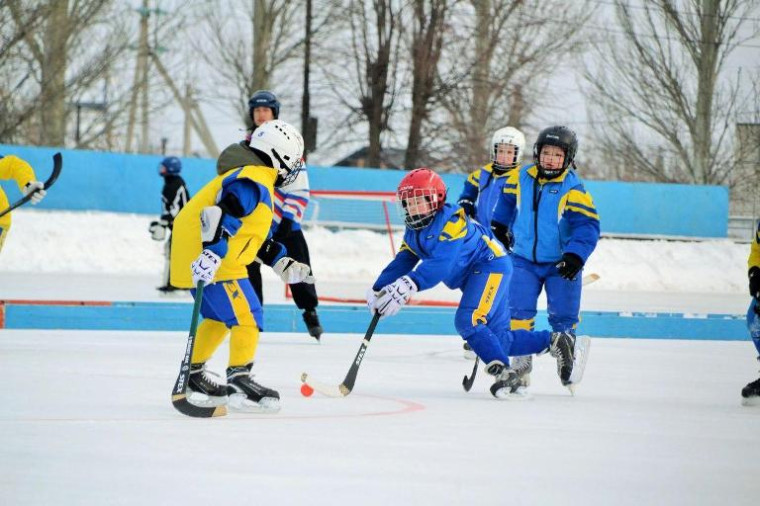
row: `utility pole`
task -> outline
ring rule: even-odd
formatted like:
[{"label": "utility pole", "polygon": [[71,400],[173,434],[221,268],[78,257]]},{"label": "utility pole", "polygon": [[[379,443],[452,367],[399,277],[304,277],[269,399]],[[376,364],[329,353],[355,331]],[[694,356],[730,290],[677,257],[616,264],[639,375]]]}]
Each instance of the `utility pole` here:
[{"label": "utility pole", "polygon": [[304,76],[301,121],[301,127],[304,140],[304,157],[311,151],[316,150],[316,141],[317,119],[310,116],[310,69],[312,22],[312,0],[306,0],[305,38],[304,43]]},{"label": "utility pole", "polygon": [[147,117],[148,99],[147,95],[148,65],[148,56],[149,52],[148,39],[148,22],[150,14],[148,0],[142,0],[142,7],[136,10],[141,15],[137,54],[137,60],[132,89],[132,95],[130,101],[125,151],[131,153],[138,97],[142,93],[141,109],[142,117],[142,122],[141,122],[143,138],[141,141],[140,151],[144,152],[143,148],[147,145],[147,139],[148,121]]},{"label": "utility pole", "polygon": [[177,87],[164,66],[156,54],[153,52],[149,53],[157,69],[170,89],[175,99],[181,106],[186,107],[185,112],[190,115],[190,120],[194,130],[197,132],[207,151],[210,156],[215,158],[219,156],[219,151],[208,128],[202,112],[195,101],[188,102],[180,93]]}]

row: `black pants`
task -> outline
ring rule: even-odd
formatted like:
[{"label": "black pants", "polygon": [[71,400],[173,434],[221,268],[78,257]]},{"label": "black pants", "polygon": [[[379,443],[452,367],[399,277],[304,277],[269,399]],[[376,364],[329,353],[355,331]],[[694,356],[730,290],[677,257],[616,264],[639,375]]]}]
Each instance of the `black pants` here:
[{"label": "black pants", "polygon": [[[279,237],[275,239],[286,247],[288,256],[299,262],[305,263],[311,267],[309,252],[308,247],[303,232],[300,230],[293,230],[284,237]],[[295,302],[298,308],[304,311],[313,311],[318,305],[318,300],[315,285],[306,283],[289,285]],[[261,264],[257,262],[253,262],[247,266],[249,278],[260,301],[264,305],[261,271]]]}]

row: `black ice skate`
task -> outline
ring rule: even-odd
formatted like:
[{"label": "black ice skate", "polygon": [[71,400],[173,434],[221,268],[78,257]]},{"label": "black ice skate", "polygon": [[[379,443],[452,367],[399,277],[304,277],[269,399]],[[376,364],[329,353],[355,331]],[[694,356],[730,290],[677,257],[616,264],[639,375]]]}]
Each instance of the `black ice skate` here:
[{"label": "black ice skate", "polygon": [[495,376],[495,382],[490,388],[492,395],[498,399],[513,400],[526,400],[532,398],[521,384],[521,381],[516,372],[511,368],[505,367],[504,364],[498,361],[490,362],[486,367],[486,372],[491,375]]},{"label": "black ice skate", "polygon": [[[760,378],[757,380],[748,384],[743,388],[741,392],[742,398],[742,404],[745,406],[755,406],[760,405]],[[760,357],[758,357],[758,361],[760,361]]]},{"label": "black ice skate", "polygon": [[570,377],[572,373],[573,365],[575,341],[575,336],[569,332],[553,332],[551,335],[550,347],[549,349],[551,356],[556,358],[557,362],[557,371],[563,385],[566,386],[570,383]]},{"label": "black ice skate", "polygon": [[204,407],[213,406],[219,406],[227,404],[228,399],[226,387],[217,383],[208,375],[204,363],[191,364],[187,388],[188,392],[188,400],[193,404]]},{"label": "black ice skate", "polygon": [[320,323],[315,309],[310,311],[304,311],[302,316],[307,328],[310,335],[319,341],[321,336],[323,332],[323,329]]},{"label": "black ice skate", "polygon": [[229,398],[229,407],[240,411],[249,412],[277,412],[280,408],[280,398],[278,392],[263,386],[253,380],[253,375],[250,373],[253,363],[243,366],[231,367],[227,368],[227,391]]},{"label": "black ice skate", "polygon": [[513,357],[511,360],[511,366],[520,380],[521,386],[526,387],[530,386],[530,374],[532,371],[532,355],[526,355],[524,356]]}]

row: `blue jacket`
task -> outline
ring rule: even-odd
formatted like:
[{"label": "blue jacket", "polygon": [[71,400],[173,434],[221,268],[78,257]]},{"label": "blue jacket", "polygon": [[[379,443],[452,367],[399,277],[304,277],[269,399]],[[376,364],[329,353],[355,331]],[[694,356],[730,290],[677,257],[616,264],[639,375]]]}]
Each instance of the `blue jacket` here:
[{"label": "blue jacket", "polygon": [[536,263],[558,262],[564,252],[574,253],[586,262],[598,242],[600,231],[599,217],[591,196],[586,190],[574,170],[568,170],[555,179],[545,180],[539,177],[535,164],[531,164],[509,174],[494,212],[493,221],[510,228],[515,236],[514,254]]},{"label": "blue jacket", "polygon": [[465,181],[463,190],[458,200],[466,199],[470,201],[474,204],[476,211],[476,217],[479,223],[489,229],[493,212],[508,176],[514,169],[501,175],[497,175],[492,172],[492,162],[471,173]]},{"label": "blue jacket", "polygon": [[506,253],[501,243],[494,239],[489,229],[465,216],[464,209],[446,203],[428,226],[418,230],[412,230],[407,228],[401,248],[396,256],[381,273],[373,286],[373,290],[377,291],[404,275],[408,275],[421,291],[430,288],[442,282],[449,288],[456,289],[461,287],[476,264],[490,261],[497,257],[505,257]]}]

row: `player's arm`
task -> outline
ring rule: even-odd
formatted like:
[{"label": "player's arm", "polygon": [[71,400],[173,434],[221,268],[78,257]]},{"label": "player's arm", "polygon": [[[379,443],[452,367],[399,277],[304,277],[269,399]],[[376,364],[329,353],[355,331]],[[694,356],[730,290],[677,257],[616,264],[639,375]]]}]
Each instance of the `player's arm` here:
[{"label": "player's arm", "polygon": [[495,237],[505,246],[510,250],[514,244],[514,238],[509,226],[513,223],[520,191],[519,182],[519,170],[514,170],[508,176],[501,193],[498,198],[490,226]]},{"label": "player's arm", "polygon": [[36,204],[40,202],[46,194],[43,183],[37,180],[33,169],[29,163],[22,159],[12,155],[0,157],[0,180],[14,180],[22,192],[25,196],[33,192],[30,200],[32,204]]},{"label": "player's arm", "polygon": [[419,261],[418,256],[408,247],[406,243],[402,243],[400,250],[394,258],[383,270],[375,282],[372,286],[372,290],[376,292],[400,277],[406,275],[416,266]]},{"label": "player's arm", "polygon": [[465,181],[462,193],[460,195],[457,202],[460,207],[465,210],[465,213],[472,218],[475,218],[477,213],[476,204],[479,192],[479,180],[481,169],[478,169],[470,174]]},{"label": "player's arm", "polygon": [[310,199],[310,193],[307,185],[298,184],[302,174],[299,175],[295,182],[285,188],[281,192],[283,199],[281,207],[282,213],[280,223],[275,227],[274,234],[276,238],[285,237],[291,232],[295,224],[301,224]]},{"label": "player's arm", "polygon": [[596,246],[600,235],[600,220],[591,196],[582,185],[578,185],[569,191],[566,204],[563,213],[563,218],[567,220],[571,231],[569,241],[564,249],[562,258],[557,265],[559,274],[566,279],[574,279],[583,267]]},{"label": "player's arm", "polygon": [[760,222],[759,220],[754,241],[752,242],[750,252],[748,259],[748,266],[749,288],[751,296],[760,302]]}]

